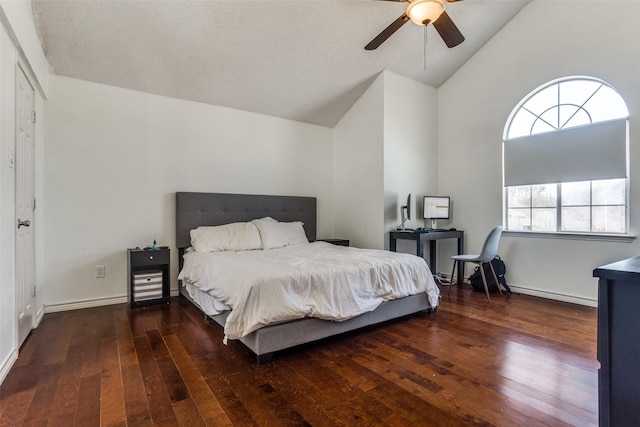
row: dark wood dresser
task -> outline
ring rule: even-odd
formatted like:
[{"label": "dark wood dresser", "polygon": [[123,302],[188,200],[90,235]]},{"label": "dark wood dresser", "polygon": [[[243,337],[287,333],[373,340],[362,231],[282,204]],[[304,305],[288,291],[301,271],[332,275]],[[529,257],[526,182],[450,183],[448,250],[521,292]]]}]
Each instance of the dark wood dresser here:
[{"label": "dark wood dresser", "polygon": [[635,257],[596,268],[592,275],[599,278],[598,297],[598,314],[597,357],[601,365],[598,377],[599,405],[599,426],[637,426],[640,420],[640,257]]}]

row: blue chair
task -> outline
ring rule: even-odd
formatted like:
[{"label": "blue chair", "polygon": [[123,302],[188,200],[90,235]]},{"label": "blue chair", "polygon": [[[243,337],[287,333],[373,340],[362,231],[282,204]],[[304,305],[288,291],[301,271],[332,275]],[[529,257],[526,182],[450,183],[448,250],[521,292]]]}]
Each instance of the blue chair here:
[{"label": "blue chair", "polygon": [[502,226],[496,226],[487,237],[484,243],[481,253],[478,255],[466,255],[464,254],[451,256],[451,258],[454,262],[451,276],[451,285],[448,291],[448,295],[450,295],[451,286],[452,288],[456,264],[461,263],[457,268],[462,268],[464,273],[464,262],[472,262],[479,265],[487,299],[490,303],[490,297],[487,283],[483,266],[483,264],[488,263],[491,269],[499,291],[502,294],[497,276],[490,261],[494,259],[497,254],[499,243],[503,228]]}]

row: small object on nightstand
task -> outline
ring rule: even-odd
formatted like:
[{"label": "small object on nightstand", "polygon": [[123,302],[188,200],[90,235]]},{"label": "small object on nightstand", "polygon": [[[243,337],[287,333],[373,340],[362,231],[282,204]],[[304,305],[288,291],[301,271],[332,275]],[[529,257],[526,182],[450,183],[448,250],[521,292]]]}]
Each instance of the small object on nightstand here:
[{"label": "small object on nightstand", "polygon": [[152,247],[153,250],[156,250],[157,248],[157,244],[155,239],[154,239]]},{"label": "small object on nightstand", "polygon": [[169,303],[170,297],[169,265],[170,261],[170,251],[168,248],[150,249],[128,249],[128,300],[131,308],[140,307],[154,304]]},{"label": "small object on nightstand", "polygon": [[331,238],[329,239],[318,239],[318,241],[321,241],[329,243],[336,245],[343,246],[349,246],[349,242],[350,243],[348,239]]}]

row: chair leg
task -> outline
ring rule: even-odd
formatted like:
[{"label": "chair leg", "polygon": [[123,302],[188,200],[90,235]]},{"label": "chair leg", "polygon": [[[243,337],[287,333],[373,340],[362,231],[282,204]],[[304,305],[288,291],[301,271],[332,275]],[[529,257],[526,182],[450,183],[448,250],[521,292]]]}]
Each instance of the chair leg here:
[{"label": "chair leg", "polygon": [[488,302],[490,302],[490,297],[487,282],[484,270],[482,263],[479,264],[482,279],[483,281],[484,286],[486,295]]},{"label": "chair leg", "polygon": [[501,295],[503,294],[501,290],[500,281],[499,283],[498,278],[491,262],[489,262],[489,263],[494,279],[500,294]]},{"label": "chair leg", "polygon": [[452,273],[450,277],[449,289],[448,290],[448,296],[450,296],[450,291],[454,284],[453,279],[454,281],[454,275],[457,261],[455,260],[454,260]]}]

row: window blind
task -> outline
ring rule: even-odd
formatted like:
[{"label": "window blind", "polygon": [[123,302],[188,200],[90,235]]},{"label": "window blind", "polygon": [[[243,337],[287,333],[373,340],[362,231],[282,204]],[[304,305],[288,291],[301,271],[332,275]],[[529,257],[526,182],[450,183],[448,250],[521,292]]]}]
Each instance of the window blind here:
[{"label": "window blind", "polygon": [[627,178],[627,124],[628,120],[625,118],[557,131],[526,136],[505,141],[503,146],[504,176],[505,186],[527,185],[551,183],[584,181],[621,178]]}]

